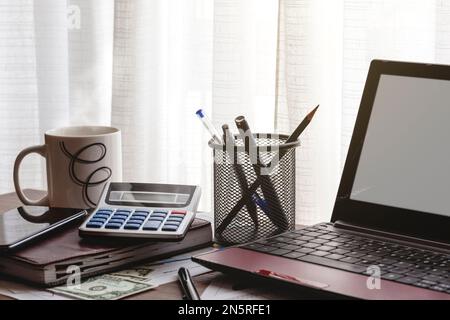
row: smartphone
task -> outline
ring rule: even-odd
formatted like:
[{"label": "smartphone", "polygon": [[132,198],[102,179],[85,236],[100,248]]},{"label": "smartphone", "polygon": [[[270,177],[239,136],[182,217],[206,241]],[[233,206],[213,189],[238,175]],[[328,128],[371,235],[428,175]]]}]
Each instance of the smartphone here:
[{"label": "smartphone", "polygon": [[51,232],[55,231],[84,217],[87,215],[87,211],[82,209],[59,208],[55,208],[32,206],[23,206],[6,212],[0,215],[0,252],[8,252],[22,247],[29,243],[47,235]]}]

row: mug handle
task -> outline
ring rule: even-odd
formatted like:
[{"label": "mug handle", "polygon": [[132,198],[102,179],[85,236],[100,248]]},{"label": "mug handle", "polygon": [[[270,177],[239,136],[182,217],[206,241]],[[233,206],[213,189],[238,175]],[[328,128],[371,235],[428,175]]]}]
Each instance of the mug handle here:
[{"label": "mug handle", "polygon": [[39,146],[35,146],[27,148],[21,151],[18,155],[15,161],[14,166],[13,176],[14,184],[17,195],[23,204],[27,205],[36,206],[49,206],[49,201],[48,194],[42,198],[38,200],[32,200],[27,197],[23,192],[20,186],[19,180],[19,169],[23,159],[28,155],[32,153],[36,153],[40,155],[45,158],[47,158],[47,152],[46,145],[41,145]]}]

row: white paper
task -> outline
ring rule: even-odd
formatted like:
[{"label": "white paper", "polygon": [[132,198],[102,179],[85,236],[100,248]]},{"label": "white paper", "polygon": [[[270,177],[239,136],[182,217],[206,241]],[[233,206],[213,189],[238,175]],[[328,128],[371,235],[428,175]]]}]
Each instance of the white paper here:
[{"label": "white paper", "polygon": [[286,294],[280,293],[274,293],[268,290],[270,289],[258,288],[254,288],[236,289],[236,282],[226,276],[222,276],[213,281],[202,294],[201,297],[202,300],[273,300],[288,299],[292,298]]},{"label": "white paper", "polygon": [[184,267],[188,269],[192,277],[202,274],[207,273],[212,271],[194,262],[190,258],[193,256],[203,253],[208,252],[214,250],[211,248],[206,248],[200,250],[176,256],[169,259],[162,260],[154,263],[151,263],[144,265],[149,267],[153,270],[149,275],[148,281],[156,285],[160,285],[176,281],[178,280],[178,270],[180,267]]},{"label": "white paper", "polygon": [[24,284],[9,281],[5,280],[0,280],[0,295],[6,296],[14,299],[21,300],[71,300],[73,299],[68,297],[59,295],[55,293],[42,289],[35,288]]}]

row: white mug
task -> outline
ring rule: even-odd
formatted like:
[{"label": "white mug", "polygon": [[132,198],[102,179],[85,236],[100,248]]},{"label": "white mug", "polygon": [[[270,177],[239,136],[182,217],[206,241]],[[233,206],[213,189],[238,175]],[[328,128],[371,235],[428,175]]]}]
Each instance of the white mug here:
[{"label": "white mug", "polygon": [[[121,134],[119,130],[111,127],[93,126],[80,126],[55,129],[45,132],[45,144],[27,148],[20,152],[16,159],[14,167],[14,185],[19,199],[26,205],[74,208],[85,209],[95,207],[101,195],[105,183],[111,180],[120,182],[122,178],[122,167]],[[40,200],[30,200],[22,191],[19,181],[19,168],[22,161],[30,153],[37,153],[46,159],[48,194]]]}]

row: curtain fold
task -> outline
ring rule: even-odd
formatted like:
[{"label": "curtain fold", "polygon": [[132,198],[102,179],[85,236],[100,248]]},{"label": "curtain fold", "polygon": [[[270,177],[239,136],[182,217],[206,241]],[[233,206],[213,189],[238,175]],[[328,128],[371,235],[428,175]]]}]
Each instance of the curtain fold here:
[{"label": "curtain fold", "polygon": [[297,223],[307,224],[328,219],[331,211],[340,172],[339,162],[341,138],[340,134],[341,96],[342,60],[342,1],[310,1],[280,0],[278,43],[276,125],[278,131],[289,133],[293,131],[307,113],[320,103],[320,107],[313,120],[301,138],[301,146],[298,150],[296,188]]},{"label": "curtain fold", "polygon": [[210,168],[203,163],[210,156],[203,130],[194,113],[198,108],[211,105],[213,8],[209,1],[162,1],[118,1],[116,3],[115,11],[112,110],[112,124],[122,129],[123,138],[124,178],[130,181],[149,182],[198,184],[204,186],[204,196],[202,200],[209,208]]}]

